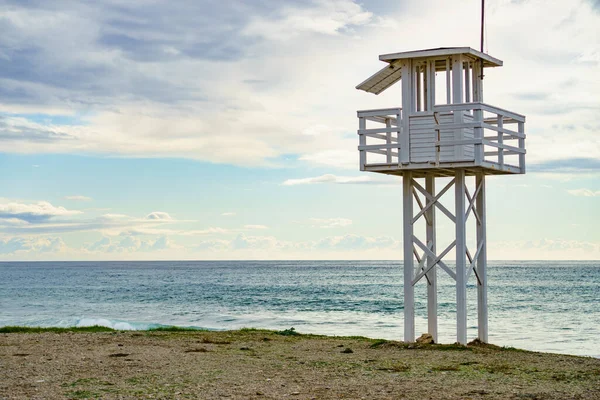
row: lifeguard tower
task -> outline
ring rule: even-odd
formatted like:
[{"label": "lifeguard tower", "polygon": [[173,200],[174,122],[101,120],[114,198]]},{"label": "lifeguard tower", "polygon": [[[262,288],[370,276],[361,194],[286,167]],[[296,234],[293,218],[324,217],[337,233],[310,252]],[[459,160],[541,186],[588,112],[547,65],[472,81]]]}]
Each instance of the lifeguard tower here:
[{"label": "lifeguard tower", "polygon": [[[378,56],[387,65],[355,88],[378,95],[400,80],[401,84],[401,107],[358,111],[359,131],[360,170],[402,176],[403,182],[404,319],[404,341],[415,342],[414,286],[424,277],[427,285],[428,330],[437,343],[438,338],[437,317],[437,266],[456,280],[457,342],[467,344],[467,282],[473,274],[477,284],[478,338],[484,342],[488,341],[485,175],[525,174],[525,116],[483,103],[483,77],[485,68],[502,66],[502,61],[468,47],[452,47],[387,54]],[[437,247],[436,209],[455,224],[455,240],[443,249]],[[476,248],[467,249],[467,220],[470,216],[475,218]],[[454,213],[442,204],[440,198],[454,186]],[[441,190],[436,191],[436,178],[452,178]],[[444,258],[454,249],[456,266],[447,265]],[[420,227],[425,237],[416,237],[415,226],[425,223]],[[473,189],[469,192],[470,177],[474,177]]]}]

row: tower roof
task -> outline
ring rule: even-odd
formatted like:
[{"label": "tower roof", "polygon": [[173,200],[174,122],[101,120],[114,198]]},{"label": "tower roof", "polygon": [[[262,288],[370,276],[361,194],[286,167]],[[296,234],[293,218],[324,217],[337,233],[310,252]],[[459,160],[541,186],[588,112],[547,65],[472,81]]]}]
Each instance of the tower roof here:
[{"label": "tower roof", "polygon": [[[483,60],[483,67],[494,67],[503,65],[502,61],[486,54],[473,49],[469,47],[452,47],[448,48],[440,48],[403,52],[380,55],[379,59],[389,64],[360,84],[356,86],[356,89],[363,90],[370,93],[379,94],[401,79],[401,61],[408,59],[423,59],[455,55],[462,55],[474,61],[478,59]],[[446,67],[444,60],[438,60],[436,63],[436,71],[445,71]]]}]

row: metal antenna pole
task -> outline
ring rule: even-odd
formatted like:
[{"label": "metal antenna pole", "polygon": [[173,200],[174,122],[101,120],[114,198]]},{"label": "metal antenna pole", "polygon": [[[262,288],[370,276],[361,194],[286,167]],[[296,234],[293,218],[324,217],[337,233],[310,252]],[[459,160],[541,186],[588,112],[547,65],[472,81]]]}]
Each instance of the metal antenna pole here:
[{"label": "metal antenna pole", "polygon": [[481,3],[481,31],[480,44],[481,50],[480,50],[483,54],[484,50],[484,24],[485,0],[482,0]]}]

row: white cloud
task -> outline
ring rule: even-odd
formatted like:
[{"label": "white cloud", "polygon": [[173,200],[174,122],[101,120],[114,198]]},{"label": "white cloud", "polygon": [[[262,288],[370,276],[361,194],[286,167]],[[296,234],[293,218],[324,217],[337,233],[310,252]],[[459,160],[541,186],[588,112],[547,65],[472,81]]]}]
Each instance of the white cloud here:
[{"label": "white cloud", "polygon": [[345,218],[324,218],[326,219],[318,218],[310,218],[310,221],[313,227],[324,228],[326,229],[331,228],[346,227],[352,225],[352,220]]},{"label": "white cloud", "polygon": [[261,230],[268,229],[268,227],[264,225],[248,224],[250,225],[244,225],[245,230],[246,229],[255,230]]},{"label": "white cloud", "polygon": [[167,221],[171,221],[172,219],[170,215],[168,213],[164,212],[157,211],[151,213],[146,216],[146,219],[153,220]]},{"label": "white cloud", "polygon": [[69,210],[61,206],[54,206],[50,203],[45,201],[41,201],[34,204],[17,203],[15,202],[0,204],[0,219],[17,219],[32,223],[39,222],[43,222],[55,217],[63,217],[76,215],[82,213],[81,211],[73,210]]},{"label": "white cloud", "polygon": [[370,176],[366,175],[355,177],[350,177],[338,176],[331,174],[320,175],[322,176],[297,179],[289,179],[283,182],[283,185],[288,186],[303,185],[325,183],[345,184],[368,183],[373,182],[373,180]]},{"label": "white cloud", "polygon": [[234,212],[225,212],[220,215],[222,216],[234,216],[237,214]]},{"label": "white cloud", "polygon": [[269,236],[247,236],[243,234],[239,234],[235,239],[231,241],[230,246],[235,250],[252,248],[253,249],[267,249],[279,247],[280,245],[279,241],[275,237]]},{"label": "white cloud", "polygon": [[43,253],[60,253],[65,251],[67,247],[62,238],[58,237],[15,237],[8,239],[4,239],[0,238],[0,254],[12,254],[35,255]]},{"label": "white cloud", "polygon": [[63,197],[67,200],[80,201],[91,201],[92,199],[91,197],[80,195],[72,195],[70,196],[65,196]]},{"label": "white cloud", "polygon": [[400,242],[390,237],[368,237],[352,234],[348,234],[348,235],[329,237],[323,239],[317,242],[315,247],[324,250],[364,250],[382,248],[401,248]]},{"label": "white cloud", "polygon": [[600,190],[594,191],[590,189],[584,188],[579,189],[567,190],[568,193],[574,196],[589,197],[600,197]]},{"label": "white cloud", "polygon": [[270,19],[260,16],[254,17],[242,33],[251,36],[260,36],[275,41],[285,41],[302,34],[312,33],[328,35],[337,35],[344,30],[352,26],[368,24],[372,20],[373,14],[364,10],[359,4],[349,0],[322,0],[314,2],[314,7],[303,8],[291,6],[286,6]]},{"label": "white cloud", "polygon": [[513,241],[491,242],[488,246],[488,258],[493,260],[497,259],[502,260],[537,260],[541,259],[558,260],[596,260],[600,258],[600,242],[580,240],[574,240],[555,238],[543,238],[543,239],[528,241]]},{"label": "white cloud", "polygon": [[99,240],[87,246],[85,250],[94,253],[124,253],[145,252],[162,251],[171,248],[180,248],[180,246],[176,246],[169,240],[167,236],[160,236],[154,239],[150,238],[142,238],[135,234],[128,233],[123,233],[115,238],[113,238],[104,236]]}]

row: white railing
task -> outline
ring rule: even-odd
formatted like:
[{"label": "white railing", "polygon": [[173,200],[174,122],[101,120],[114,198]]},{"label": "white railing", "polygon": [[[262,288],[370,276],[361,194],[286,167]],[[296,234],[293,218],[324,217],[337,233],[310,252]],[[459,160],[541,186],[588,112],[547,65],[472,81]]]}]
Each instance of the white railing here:
[{"label": "white railing", "polygon": [[[433,111],[413,113],[409,118],[421,118],[421,122],[416,122],[414,127],[409,123],[404,123],[401,108],[393,108],[358,111],[359,125],[359,138],[360,166],[362,171],[368,164],[409,164],[414,162],[412,152],[416,152],[430,163],[455,162],[447,156],[455,153],[442,150],[450,147],[456,150],[457,160],[464,161],[467,157],[477,166],[493,163],[501,170],[521,173],[525,173],[525,135],[524,130],[525,116],[483,103],[461,103],[434,106]],[[430,126],[431,134],[427,136],[419,136],[419,132],[428,132]],[[416,130],[404,135],[404,129]],[[449,130],[458,134],[448,136]],[[408,140],[419,141],[411,144]]]},{"label": "white railing", "polygon": [[[470,112],[473,117],[470,122],[447,125],[441,124],[440,128],[466,128],[473,129],[473,138],[449,142],[436,142],[436,145],[445,146],[474,145],[475,164],[479,165],[483,162],[491,162],[497,164],[503,169],[507,167],[519,168],[520,173],[525,173],[525,142],[526,136],[524,130],[525,116],[490,105],[483,103],[459,103],[461,104],[438,105],[434,106],[434,113],[453,112]],[[507,125],[517,125],[516,130],[507,128]],[[513,143],[517,141],[516,146],[507,143]]]},{"label": "white railing", "polygon": [[[388,109],[368,110],[358,111],[357,113],[359,120],[359,144],[358,149],[360,153],[360,166],[362,171],[367,163],[367,154],[371,154],[378,158],[376,161],[388,164],[398,164],[400,160],[403,136],[401,123],[402,119],[402,112],[401,108],[386,108]],[[409,148],[405,143],[404,148]]]}]

